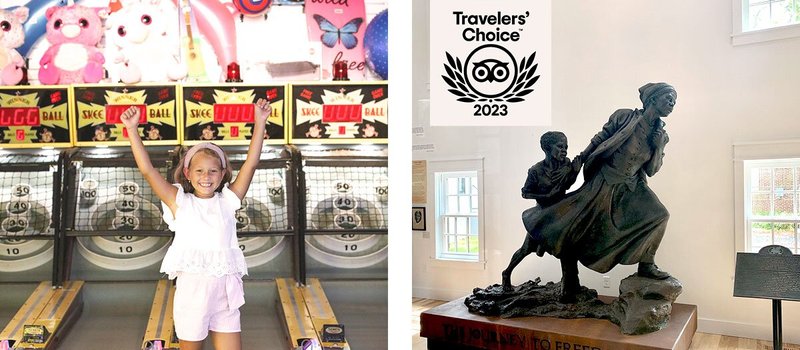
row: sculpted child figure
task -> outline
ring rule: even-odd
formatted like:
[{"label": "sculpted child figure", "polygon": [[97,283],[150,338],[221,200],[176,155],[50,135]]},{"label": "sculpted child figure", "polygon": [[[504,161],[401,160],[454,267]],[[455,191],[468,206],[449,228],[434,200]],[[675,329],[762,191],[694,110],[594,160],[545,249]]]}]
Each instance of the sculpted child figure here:
[{"label": "sculpted child figure", "polygon": [[215,349],[241,350],[240,306],[244,304],[242,276],[248,273],[245,259],[237,243],[235,213],[248,189],[259,160],[265,131],[265,123],[272,110],[267,100],[260,99],[255,103],[256,118],[252,136],[246,158],[233,182],[231,165],[222,148],[208,142],[200,143],[190,148],[182,158],[174,174],[177,184],[170,184],[152,165],[143,145],[138,124],[140,110],[132,107],[123,113],[122,120],[130,136],[131,146],[137,166],[162,203],[164,219],[176,236],[162,263],[160,271],[169,275],[170,279],[178,278],[173,313],[176,333],[182,350],[201,349],[203,340],[210,334]]},{"label": "sculpted child figure", "polygon": [[[521,190],[522,198],[537,200],[537,205],[525,211],[538,211],[555,203],[564,198],[566,192],[576,181],[581,165],[581,159],[577,155],[571,162],[567,157],[567,137],[563,133],[556,131],[548,131],[540,137],[540,145],[545,154],[545,159],[529,168],[526,180]],[[543,246],[539,244],[531,235],[526,235],[523,245],[515,252],[508,266],[502,273],[502,285],[505,290],[512,290],[511,275],[515,267],[528,255],[534,252],[539,256],[543,256],[544,252]]]}]

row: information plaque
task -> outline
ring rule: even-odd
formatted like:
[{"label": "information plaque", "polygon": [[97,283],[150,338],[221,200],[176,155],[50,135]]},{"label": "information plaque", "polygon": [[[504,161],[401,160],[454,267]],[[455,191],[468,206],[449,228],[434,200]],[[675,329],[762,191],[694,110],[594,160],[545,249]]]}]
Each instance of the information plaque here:
[{"label": "information plaque", "polygon": [[183,123],[184,127],[182,144],[192,145],[204,141],[211,141],[221,145],[248,145],[251,137],[255,119],[255,110],[254,103],[260,98],[266,98],[272,107],[272,113],[267,120],[264,144],[270,145],[285,144],[287,138],[285,124],[285,105],[286,85],[255,85],[233,84],[220,84],[218,85],[186,85],[182,86],[183,110]]},{"label": "information plaque", "polygon": [[129,145],[128,133],[121,120],[122,113],[131,107],[138,108],[141,112],[138,131],[145,145],[177,145],[179,141],[179,132],[177,104],[177,86],[168,84],[152,85],[92,84],[94,85],[73,85],[74,111],[76,121],[75,138],[77,146],[92,146],[101,145],[124,146]]},{"label": "information plaque", "polygon": [[31,148],[54,147],[68,147],[72,146],[69,117],[69,86],[43,86],[39,87],[23,86],[0,87],[0,148]]},{"label": "information plaque", "polygon": [[355,83],[334,81],[324,83],[290,84],[291,96],[290,114],[292,126],[290,143],[299,144],[318,143],[323,144],[337,144],[388,143],[388,84],[384,82],[361,82]]},{"label": "information plaque", "polygon": [[782,300],[800,301],[800,256],[792,254],[791,250],[783,246],[777,245],[769,245],[760,249],[758,253],[737,253],[734,287],[734,296],[739,297],[763,298],[772,300],[773,325],[773,350],[783,349],[782,336]]},{"label": "information plaque", "polygon": [[786,247],[772,246],[773,253],[737,253],[734,288],[734,297],[744,297],[800,301],[800,255],[793,255]]}]

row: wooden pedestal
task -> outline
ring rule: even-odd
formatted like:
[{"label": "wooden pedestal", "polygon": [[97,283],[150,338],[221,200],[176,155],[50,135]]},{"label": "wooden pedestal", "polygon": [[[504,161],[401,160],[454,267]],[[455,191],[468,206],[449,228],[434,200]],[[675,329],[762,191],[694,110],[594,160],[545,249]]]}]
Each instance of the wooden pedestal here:
[{"label": "wooden pedestal", "polygon": [[594,319],[563,319],[544,317],[526,317],[506,319],[495,317],[487,317],[469,313],[461,298],[423,312],[420,317],[421,328],[420,335],[428,339],[428,349],[466,350],[489,349],[508,350],[513,349],[536,350],[623,350],[688,349],[697,328],[697,309],[696,305],[674,304],[668,327],[662,330],[644,335],[630,336],[622,334],[618,326],[606,320]]}]

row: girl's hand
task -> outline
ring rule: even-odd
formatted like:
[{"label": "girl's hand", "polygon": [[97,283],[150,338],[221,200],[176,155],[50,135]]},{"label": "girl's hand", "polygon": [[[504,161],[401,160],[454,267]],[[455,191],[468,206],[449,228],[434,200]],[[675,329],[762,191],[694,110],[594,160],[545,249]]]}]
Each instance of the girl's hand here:
[{"label": "girl's hand", "polygon": [[132,106],[124,111],[121,115],[121,120],[124,125],[127,129],[137,129],[140,117],[140,110],[136,107]]},{"label": "girl's hand", "polygon": [[266,123],[266,121],[272,113],[272,108],[268,100],[261,98],[259,98],[255,104],[255,108],[256,122],[260,121]]}]

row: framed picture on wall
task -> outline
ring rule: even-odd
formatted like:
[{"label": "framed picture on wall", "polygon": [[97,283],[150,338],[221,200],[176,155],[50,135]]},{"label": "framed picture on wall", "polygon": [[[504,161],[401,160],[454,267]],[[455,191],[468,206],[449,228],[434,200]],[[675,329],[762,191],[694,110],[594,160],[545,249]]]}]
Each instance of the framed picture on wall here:
[{"label": "framed picture on wall", "polygon": [[412,230],[417,231],[426,231],[426,216],[425,212],[426,208],[424,207],[412,207]]}]

